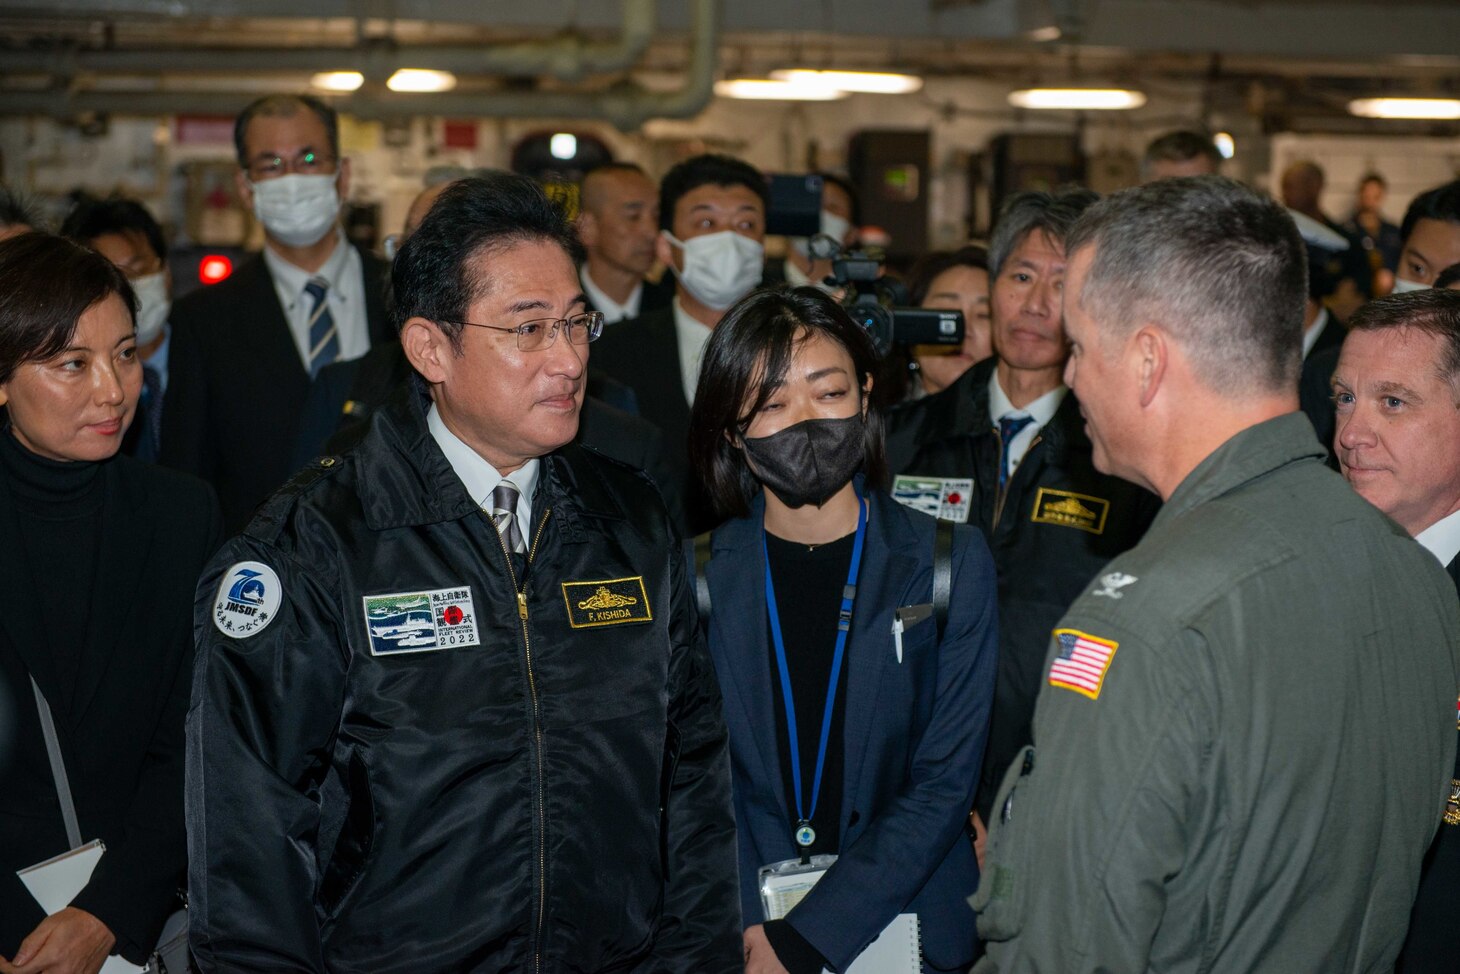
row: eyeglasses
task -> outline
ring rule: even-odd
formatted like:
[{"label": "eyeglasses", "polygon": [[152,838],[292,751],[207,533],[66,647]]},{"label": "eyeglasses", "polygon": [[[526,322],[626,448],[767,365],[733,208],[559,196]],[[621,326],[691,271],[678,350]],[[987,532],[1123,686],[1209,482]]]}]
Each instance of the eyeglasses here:
[{"label": "eyeglasses", "polygon": [[465,321],[445,319],[447,323],[515,333],[517,348],[522,351],[534,351],[544,349],[552,345],[560,332],[565,329],[570,343],[576,345],[584,345],[600,337],[603,327],[603,316],[601,312],[587,312],[560,319],[546,318],[530,320],[514,327],[487,325]]},{"label": "eyeglasses", "polygon": [[257,159],[246,166],[249,177],[253,182],[276,178],[289,173],[295,173],[308,175],[333,173],[337,160],[335,156],[310,150],[296,154],[290,158],[276,156]]}]

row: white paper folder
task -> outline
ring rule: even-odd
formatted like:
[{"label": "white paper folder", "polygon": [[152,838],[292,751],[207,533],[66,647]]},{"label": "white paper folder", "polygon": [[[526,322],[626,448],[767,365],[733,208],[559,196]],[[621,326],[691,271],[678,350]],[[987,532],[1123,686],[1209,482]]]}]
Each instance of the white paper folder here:
[{"label": "white paper folder", "polygon": [[[99,839],[45,861],[18,871],[16,874],[48,916],[65,909],[86,886],[105,849]],[[149,969],[135,965],[115,954],[108,957],[101,968],[99,974],[136,974]]]},{"label": "white paper folder", "polygon": [[[904,913],[898,915],[846,970],[846,974],[921,974],[921,949],[919,919],[915,913]],[[776,872],[777,866],[761,870],[761,891],[767,919],[781,919],[797,905],[826,872],[825,868],[804,869],[788,863],[789,871]],[[813,866],[819,866],[823,857],[813,857]],[[825,857],[828,862],[834,861],[833,857]]]}]

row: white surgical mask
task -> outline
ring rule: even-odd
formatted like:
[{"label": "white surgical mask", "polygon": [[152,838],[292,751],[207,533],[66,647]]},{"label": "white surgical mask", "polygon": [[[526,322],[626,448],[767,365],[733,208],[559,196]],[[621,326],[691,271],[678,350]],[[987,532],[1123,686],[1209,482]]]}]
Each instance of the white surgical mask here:
[{"label": "white surgical mask", "polygon": [[138,302],[136,317],[136,341],[139,346],[147,345],[159,336],[170,314],[171,301],[165,271],[134,278],[130,282]]},{"label": "white surgical mask", "polygon": [[1391,293],[1398,294],[1431,289],[1431,286],[1405,279],[1396,277]]},{"label": "white surgical mask", "polygon": [[699,301],[711,310],[722,311],[752,290],[763,279],[764,245],[735,231],[727,230],[680,241],[667,231],[663,231],[665,239],[683,251],[683,269],[674,270],[680,283]]},{"label": "white surgical mask", "polygon": [[316,175],[290,173],[283,176],[250,184],[254,194],[253,212],[272,237],[286,246],[305,247],[319,242],[334,227],[340,206],[336,185],[338,174]]}]

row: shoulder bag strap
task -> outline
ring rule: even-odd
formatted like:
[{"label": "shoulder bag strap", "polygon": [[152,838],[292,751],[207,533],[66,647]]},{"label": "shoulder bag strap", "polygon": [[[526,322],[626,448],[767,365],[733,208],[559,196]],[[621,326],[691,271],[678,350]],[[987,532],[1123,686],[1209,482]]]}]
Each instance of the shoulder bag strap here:
[{"label": "shoulder bag strap", "polygon": [[33,675],[31,681],[38,709],[50,764],[65,823],[68,840],[72,849],[80,847],[82,842],[77,815],[51,709]]},{"label": "shoulder bag strap", "polygon": [[941,640],[948,617],[951,594],[951,556],[954,528],[953,522],[942,519],[936,522],[933,549],[933,575],[932,598],[937,636]]},{"label": "shoulder bag strap", "polygon": [[694,561],[697,604],[701,625],[707,625],[711,610],[711,597],[705,568],[711,557],[712,532],[706,532],[694,538]]}]

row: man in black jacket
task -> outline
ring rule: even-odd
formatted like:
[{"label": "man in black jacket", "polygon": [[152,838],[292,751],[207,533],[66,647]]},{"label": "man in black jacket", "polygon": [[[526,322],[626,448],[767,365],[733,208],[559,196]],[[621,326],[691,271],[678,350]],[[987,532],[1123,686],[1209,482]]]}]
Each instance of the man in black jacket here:
[{"label": "man in black jacket", "polygon": [[312,378],[330,362],[358,357],[391,335],[384,304],[387,265],[347,242],[336,218],[350,185],[349,161],[340,157],[336,115],[332,109],[310,96],[269,96],[251,104],[238,117],[235,128],[238,192],[264,226],[265,249],[221,283],[190,293],[174,305],[169,389],[164,403],[160,461],[210,481],[218,492],[228,531],[241,530],[259,503],[288,479],[299,416]]},{"label": "man in black jacket", "polygon": [[192,937],[204,970],[339,971],[728,972],[741,970],[735,843],[720,696],[695,618],[692,588],[668,513],[644,474],[573,445],[595,317],[584,313],[571,226],[528,178],[499,173],[451,185],[397,257],[392,274],[404,352],[417,373],[412,396],[377,413],[364,440],[344,458],[325,458],[279,493],[214,562],[201,583],[197,624],[199,652],[188,730]]},{"label": "man in black jacket", "polygon": [[1085,189],[1056,193],[1026,192],[1013,197],[1003,210],[990,242],[993,357],[977,364],[944,391],[895,410],[888,416],[888,457],[897,499],[929,514],[981,527],[999,571],[1000,659],[990,735],[973,820],[982,855],[982,835],[996,789],[1010,760],[1028,741],[1050,630],[1106,562],[1138,541],[1158,506],[1154,496],[1127,482],[1095,471],[1078,404],[1061,381],[1068,350],[1062,323],[1061,290],[1065,268],[1064,235],[1097,195]]}]

